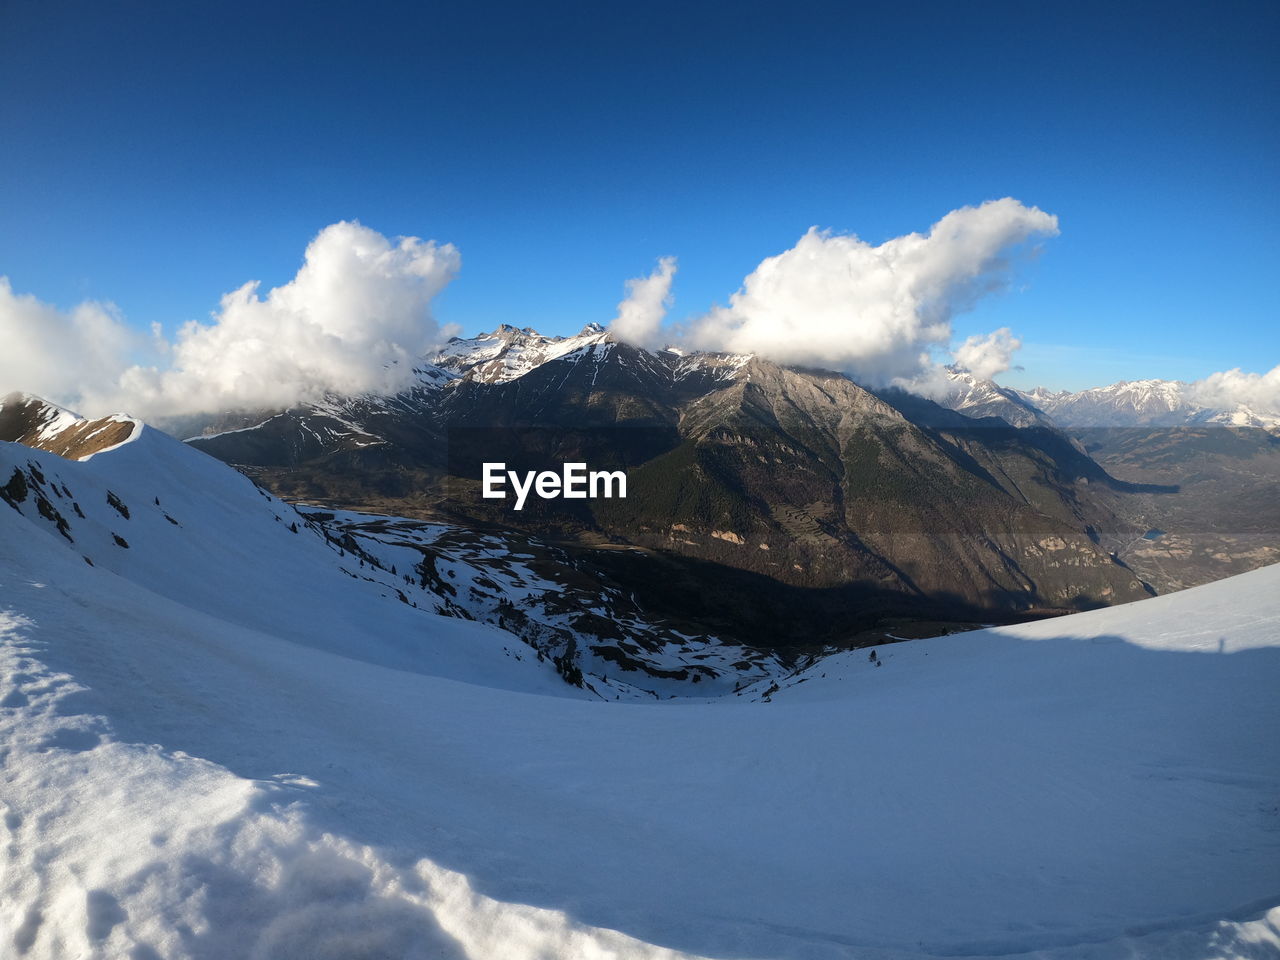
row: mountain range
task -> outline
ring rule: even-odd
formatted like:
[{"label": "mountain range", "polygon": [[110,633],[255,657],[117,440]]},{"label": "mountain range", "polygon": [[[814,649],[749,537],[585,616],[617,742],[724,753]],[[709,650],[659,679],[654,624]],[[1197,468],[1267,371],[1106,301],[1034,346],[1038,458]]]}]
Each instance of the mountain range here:
[{"label": "mountain range", "polygon": [[1242,402],[1226,407],[1207,406],[1200,401],[1191,385],[1182,381],[1155,379],[1123,382],[1076,392],[1065,391],[1053,392],[1040,388],[1022,394],[1023,398],[1066,427],[1187,426],[1208,424],[1269,429],[1280,428],[1280,412],[1253,408]]},{"label": "mountain range", "polygon": [[[1075,422],[1123,421],[1151,431],[1181,417],[1198,429],[1237,423],[1242,414],[1194,408],[1176,383],[1139,391],[1129,384],[1078,394],[1023,393],[952,370],[953,390],[938,402],[896,390],[869,390],[838,373],[781,366],[757,356],[640,349],[617,341],[594,323],[572,337],[551,337],[505,325],[475,338],[455,338],[415,368],[412,387],[395,396],[332,397],[293,409],[237,415],[202,424],[188,443],[240,467],[286,498],[398,515],[495,526],[549,536],[594,571],[628,583],[664,616],[699,620],[744,642],[781,644],[841,640],[899,617],[963,622],[1122,601],[1215,578],[1278,558],[1270,509],[1245,529],[1216,523],[1242,493],[1255,497],[1271,478],[1274,431],[1245,428],[1256,469],[1218,471],[1232,480],[1186,494],[1187,470],[1151,469],[1131,436],[1124,462],[1111,464],[1110,437]],[[481,460],[548,465],[568,458],[627,468],[632,488],[626,501],[543,505],[519,513],[477,495]],[[1179,528],[1161,545],[1142,538],[1149,531],[1184,527],[1205,515],[1189,547]],[[783,622],[770,612],[784,606],[812,614]]]},{"label": "mountain range", "polygon": [[1129,381],[1078,391],[1051,391],[1041,387],[1026,392],[1004,387],[961,370],[950,369],[947,376],[953,388],[939,401],[953,408],[976,416],[995,415],[1021,426],[1039,419],[1066,428],[1170,427],[1212,425],[1274,430],[1280,427],[1280,411],[1253,408],[1242,402],[1225,407],[1204,405],[1193,385],[1183,381],[1156,379]]},{"label": "mountain range", "polygon": [[[369,511],[499,526],[549,536],[633,588],[644,602],[672,617],[695,618],[745,642],[789,645],[845,639],[895,617],[967,621],[1058,611],[1139,598],[1151,589],[1114,557],[1104,539],[1131,531],[1121,509],[1124,495],[1147,487],[1118,481],[1047,422],[1017,429],[997,418],[976,419],[907,393],[869,391],[839,373],[785,367],[755,356],[642,350],[616,341],[597,325],[565,339],[504,326],[482,338],[456,339],[418,368],[412,388],[394,397],[329,398],[318,404],[213,423],[189,444],[241,467],[282,496]],[[550,464],[570,458],[629,470],[626,500],[537,504],[521,512],[477,496],[480,460]],[[776,609],[805,611],[780,619]]]},{"label": "mountain range", "polygon": [[[1280,943],[1277,729],[1280,725],[1279,566],[1118,607],[922,640],[893,629],[867,647],[768,655],[653,615],[624,582],[603,580],[555,543],[508,528],[455,525],[289,504],[216,459],[126,416],[84,420],[32,397],[7,397],[0,416],[0,737],[4,790],[0,792],[0,952],[29,960],[93,957],[523,960],[608,956],[623,960],[844,960],[995,956],[1024,960],[1201,957],[1259,960]],[[711,371],[726,384],[693,400],[692,457],[710,424],[728,472],[744,450],[770,457],[788,442],[810,473],[845,414],[802,431],[807,417],[856,401],[847,430],[923,458],[930,488],[972,497],[978,523],[997,525],[964,453],[993,467],[1047,454],[1035,442],[966,437],[954,412],[877,399],[823,375],[728,361]],[[580,378],[610,372],[595,352],[576,361]],[[354,453],[388,445],[365,433]]]},{"label": "mountain range", "polygon": [[[1274,430],[1240,427],[1241,411],[1207,411],[1186,401],[1185,385],[1153,380],[1072,394],[1017,391],[952,369],[951,391],[938,402],[896,390],[869,390],[838,373],[781,366],[757,356],[635,349],[593,323],[569,338],[504,325],[480,337],[454,339],[414,368],[411,387],[393,396],[330,397],[297,407],[166,423],[166,428],[292,501],[447,524],[452,529],[544,540],[538,563],[553,577],[572,569],[589,581],[620,585],[651,616],[717,635],[721,641],[792,653],[812,644],[865,642],[907,622],[933,622],[942,628],[1119,602],[1212,580],[1280,558],[1280,511],[1266,495],[1280,475],[1280,444]],[[532,501],[524,512],[477,495],[482,460],[547,467],[570,458],[627,470],[631,488],[625,501]],[[12,400],[0,408],[0,437],[35,436]],[[566,644],[546,645],[547,656],[563,656]]]}]

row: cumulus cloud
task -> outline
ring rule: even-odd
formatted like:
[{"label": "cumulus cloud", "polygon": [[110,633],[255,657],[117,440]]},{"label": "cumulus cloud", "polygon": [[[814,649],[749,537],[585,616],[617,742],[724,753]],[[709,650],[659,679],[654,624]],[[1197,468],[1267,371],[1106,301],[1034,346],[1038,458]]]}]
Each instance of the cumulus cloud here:
[{"label": "cumulus cloud", "polygon": [[990,379],[1010,368],[1013,354],[1022,346],[1021,340],[1015,337],[1007,326],[986,335],[971,335],[953,353],[955,365],[981,379]]},{"label": "cumulus cloud", "polygon": [[661,345],[660,326],[672,302],[671,287],[677,268],[676,258],[669,256],[660,259],[656,268],[649,276],[631,279],[627,283],[627,297],[619,303],[617,317],[609,324],[609,330],[621,341],[643,348],[653,348]]},{"label": "cumulus cloud", "polygon": [[1280,414],[1280,364],[1266,373],[1261,374],[1245,372],[1238,368],[1213,374],[1189,385],[1188,396],[1194,402],[1213,409],[1232,410],[1242,404],[1257,413]]},{"label": "cumulus cloud", "polygon": [[[325,393],[393,392],[410,382],[413,362],[447,337],[430,314],[430,303],[460,269],[460,256],[455,247],[408,237],[392,240],[356,222],[340,222],[324,228],[307,247],[303,266],[291,281],[260,296],[256,282],[224,295],[211,323],[187,322],[170,342],[154,331],[151,344],[130,329],[110,307],[86,303],[65,314],[30,297],[14,296],[7,282],[0,286],[0,342],[19,345],[0,359],[0,389],[21,389],[47,396],[92,414],[121,409],[148,418],[217,411],[283,407],[320,397]],[[153,354],[152,364],[132,362],[141,349]]]},{"label": "cumulus cloud", "polygon": [[[778,362],[835,368],[871,385],[914,382],[932,375],[931,351],[945,349],[952,339],[951,318],[973,307],[980,298],[1007,287],[1017,258],[1029,252],[1031,240],[1058,234],[1058,218],[1009,197],[951,211],[923,234],[911,233],[874,246],[856,237],[810,229],[794,247],[761,263],[725,305],[692,322],[686,338],[696,348],[763,355]],[[1012,340],[993,333],[991,342],[971,344],[967,355],[989,367]]]},{"label": "cumulus cloud", "polygon": [[68,401],[78,399],[85,392],[110,391],[118,374],[146,344],[146,338],[127,327],[112,304],[85,302],[66,313],[29,295],[15,294],[7,277],[0,277],[0,395],[16,389],[46,397]]}]

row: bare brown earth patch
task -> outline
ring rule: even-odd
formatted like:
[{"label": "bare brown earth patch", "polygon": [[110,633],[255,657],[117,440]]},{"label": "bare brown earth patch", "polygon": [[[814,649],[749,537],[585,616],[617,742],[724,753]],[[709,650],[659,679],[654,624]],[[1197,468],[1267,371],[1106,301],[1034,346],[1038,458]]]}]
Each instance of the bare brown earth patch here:
[{"label": "bare brown earth patch", "polygon": [[123,421],[112,418],[81,421],[40,443],[28,444],[69,459],[81,459],[126,441],[131,437],[136,426],[132,421]]},{"label": "bare brown earth patch", "polygon": [[133,421],[114,417],[90,420],[78,419],[58,428],[57,421],[69,415],[36,398],[11,393],[0,402],[0,440],[20,443],[69,459],[81,459],[126,441],[132,436],[137,424]]}]

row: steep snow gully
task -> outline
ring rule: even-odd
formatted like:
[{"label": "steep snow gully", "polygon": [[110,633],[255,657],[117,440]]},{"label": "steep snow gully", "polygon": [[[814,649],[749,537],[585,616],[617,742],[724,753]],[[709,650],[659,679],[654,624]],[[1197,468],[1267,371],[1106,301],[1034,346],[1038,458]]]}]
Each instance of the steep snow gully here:
[{"label": "steep snow gully", "polygon": [[1072,617],[831,655],[788,681],[766,703],[728,697],[643,704],[588,701],[502,630],[417,610],[294,511],[227,467],[145,427],[126,443],[78,462],[5,442],[0,456],[0,955],[30,958],[662,958],[868,958],[1024,956],[1043,958],[1260,958],[1280,956],[1280,567],[1265,568],[1205,587]]}]

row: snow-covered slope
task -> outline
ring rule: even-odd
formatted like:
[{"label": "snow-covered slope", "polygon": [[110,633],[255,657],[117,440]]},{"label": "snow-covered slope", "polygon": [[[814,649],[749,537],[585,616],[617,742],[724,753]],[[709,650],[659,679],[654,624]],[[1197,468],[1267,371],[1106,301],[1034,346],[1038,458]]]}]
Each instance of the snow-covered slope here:
[{"label": "snow-covered slope", "polygon": [[603,582],[598,571],[575,562],[572,556],[539,538],[496,529],[472,530],[462,526],[340,511],[303,510],[304,517],[319,519],[328,529],[389,569],[410,572],[413,578],[403,587],[416,603],[439,612],[496,625],[519,636],[539,658],[552,661],[567,679],[602,699],[661,699],[680,696],[708,697],[733,692],[760,679],[775,679],[793,671],[795,665],[774,653],[734,643],[708,633],[701,623],[673,623],[643,611],[623,587]]},{"label": "snow-covered slope", "polygon": [[580,700],[543,664],[515,657],[502,632],[413,610],[351,552],[293,525],[295,514],[230,471],[145,429],[130,442],[78,464],[8,443],[0,449],[0,652],[1,953],[29,958],[605,958],[875,958],[1012,955],[1058,958],[1272,958],[1280,949],[1280,566],[1136,604],[1055,620],[836,655],[779,685],[737,697],[643,705]]},{"label": "snow-covered slope", "polygon": [[527,669],[511,655],[523,655],[522,645],[503,632],[461,620],[442,618],[401,601],[396,578],[328,539],[318,527],[232,469],[154,429],[137,424],[130,441],[77,462],[17,444],[0,442],[0,506],[7,515],[15,511],[29,523],[13,534],[19,568],[22,548],[52,536],[79,562],[206,615],[294,642],[395,668],[565,694],[573,692],[548,669]]}]

